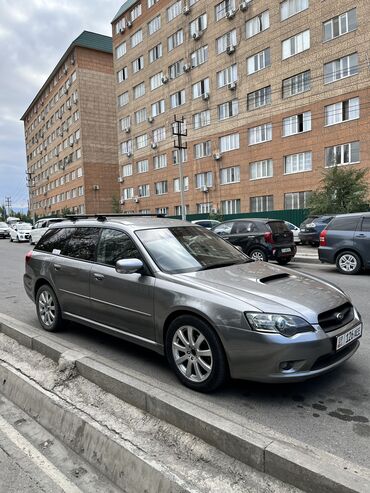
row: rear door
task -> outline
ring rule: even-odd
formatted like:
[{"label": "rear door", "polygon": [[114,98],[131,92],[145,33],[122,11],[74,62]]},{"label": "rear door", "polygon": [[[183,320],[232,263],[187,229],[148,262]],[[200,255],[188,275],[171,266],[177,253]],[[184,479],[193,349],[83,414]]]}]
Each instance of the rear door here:
[{"label": "rear door", "polygon": [[359,223],[360,217],[361,216],[345,215],[343,216],[339,216],[335,218],[327,225],[326,230],[327,230],[326,241],[327,247],[333,248],[334,252],[340,249],[348,247],[353,249],[354,243],[354,237],[356,230],[360,227]]},{"label": "rear door", "polygon": [[241,247],[246,254],[252,245],[260,243],[260,239],[263,238],[263,233],[258,230],[258,228],[254,222],[246,220],[247,221],[236,221],[233,226],[229,240],[233,245]]},{"label": "rear door", "polygon": [[293,234],[288,227],[284,221],[269,221],[267,224],[271,230],[272,234],[273,240],[277,247],[282,246],[294,246]]},{"label": "rear door", "polygon": [[363,217],[361,226],[360,230],[356,231],[355,236],[355,243],[357,248],[360,253],[365,267],[370,267],[370,217]]}]

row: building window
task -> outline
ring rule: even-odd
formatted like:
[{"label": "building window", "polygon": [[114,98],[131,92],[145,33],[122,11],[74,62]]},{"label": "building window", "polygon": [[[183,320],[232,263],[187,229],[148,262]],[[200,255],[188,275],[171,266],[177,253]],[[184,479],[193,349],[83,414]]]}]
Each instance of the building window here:
[{"label": "building window", "polygon": [[149,63],[152,63],[162,57],[163,52],[162,43],[159,43],[159,44],[155,46],[149,50]]},{"label": "building window", "polygon": [[360,162],[360,145],[358,141],[334,146],[325,149],[325,166],[330,167],[343,165],[352,164]]},{"label": "building window", "polygon": [[183,59],[180,60],[172,64],[168,67],[168,74],[170,79],[174,79],[180,76],[184,73],[183,66],[184,68],[184,63]]},{"label": "building window", "polygon": [[130,140],[122,142],[121,145],[121,154],[124,155],[128,155],[132,154],[132,141],[130,138]]},{"label": "building window", "polygon": [[169,53],[171,51],[182,44],[184,40],[184,38],[183,29],[179,29],[179,30],[170,36],[169,36],[167,41],[168,43],[168,49]]},{"label": "building window", "polygon": [[194,157],[195,159],[199,159],[210,156],[212,151],[211,146],[211,141],[205,141],[207,142],[202,142],[194,145]]},{"label": "building window", "polygon": [[283,119],[283,137],[294,135],[300,133],[306,132],[311,130],[311,112],[305,112],[305,113],[294,115]]},{"label": "building window", "polygon": [[206,110],[197,113],[193,115],[193,128],[196,129],[210,125],[211,121],[211,114],[210,110]]},{"label": "building window", "polygon": [[155,117],[165,112],[165,100],[163,99],[156,102],[151,105],[151,116],[154,117]]},{"label": "building window", "polygon": [[234,167],[225,168],[220,170],[220,184],[225,185],[223,184],[228,184],[240,182],[240,167],[238,166],[232,166]]},{"label": "building window", "polygon": [[150,86],[151,90],[154,90],[161,86],[163,84],[162,80],[163,76],[163,72],[162,71],[150,77]]},{"label": "building window", "polygon": [[167,21],[170,22],[182,13],[182,2],[181,0],[176,2],[169,7],[167,9]]},{"label": "building window", "polygon": [[250,164],[250,180],[254,180],[266,178],[269,178],[273,176],[273,161],[270,159],[266,160],[264,160],[251,163]]},{"label": "building window", "polygon": [[217,88],[221,88],[233,82],[236,82],[238,78],[237,71],[237,64],[234,64],[229,67],[225,69],[218,72],[217,73]]},{"label": "building window", "polygon": [[356,8],[353,9],[333,18],[328,21],[323,23],[323,35],[324,41],[328,41],[352,31],[356,30],[358,26],[357,23],[357,19]]},{"label": "building window", "polygon": [[[177,216],[181,216],[182,214],[182,206],[180,205],[176,205],[178,206],[174,206],[174,215]],[[189,205],[185,205],[185,214],[188,214]]]},{"label": "building window", "polygon": [[138,196],[141,197],[149,197],[150,195],[150,188],[149,184],[144,184],[146,185],[139,185],[138,188]]},{"label": "building window", "polygon": [[133,93],[134,99],[137,99],[145,95],[145,83],[143,82],[133,87]]},{"label": "building window", "polygon": [[252,56],[247,59],[247,71],[248,75],[250,75],[263,69],[269,66],[270,66],[270,48],[267,48],[262,51]]},{"label": "building window", "polygon": [[269,11],[267,10],[256,16],[246,22],[246,38],[248,39],[269,28],[270,24],[269,15]]},{"label": "building window", "polygon": [[116,59],[118,59],[125,55],[127,51],[127,49],[126,42],[124,41],[116,47],[115,51],[116,55]]},{"label": "building window", "polygon": [[132,22],[140,16],[142,12],[141,3],[139,3],[132,9],[130,14],[131,18],[131,22]]},{"label": "building window", "polygon": [[281,20],[283,21],[292,16],[309,8],[309,0],[284,0],[280,5]]},{"label": "building window", "polygon": [[166,139],[166,129],[165,127],[161,127],[154,130],[153,131],[153,142],[157,143],[162,141]]},{"label": "building window", "polygon": [[189,26],[190,36],[194,36],[203,31],[207,28],[207,15],[208,14],[204,13],[191,22],[190,22]]},{"label": "building window", "polygon": [[185,95],[185,90],[180,90],[175,93],[170,95],[170,105],[171,109],[175,108],[184,104],[185,104],[186,100]]},{"label": "building window", "polygon": [[226,152],[234,150],[239,149],[240,145],[240,137],[239,133],[235,133],[235,134],[226,135],[219,138],[219,148],[220,152]]},{"label": "building window", "polygon": [[196,50],[196,51],[192,52],[190,57],[191,61],[191,67],[194,68],[208,61],[208,45],[205,45]]},{"label": "building window", "polygon": [[207,93],[209,93],[210,89],[209,78],[206,78],[192,85],[192,98],[194,99],[198,98]]},{"label": "building window", "polygon": [[167,167],[167,155],[165,154],[161,154],[163,155],[154,156],[153,161],[153,165],[154,169],[161,169]]},{"label": "building window", "polygon": [[282,58],[283,60],[302,52],[310,48],[310,29],[300,33],[287,39],[282,42]]},{"label": "building window", "polygon": [[158,15],[148,23],[148,34],[151,35],[158,31],[161,27],[161,17],[162,16]]},{"label": "building window", "polygon": [[358,53],[353,53],[353,54],[334,60],[328,63],[324,64],[324,83],[328,84],[347,77],[358,74]]},{"label": "building window", "polygon": [[206,188],[212,187],[213,181],[213,175],[211,171],[207,172],[205,172],[196,174],[195,177],[195,184],[197,189],[208,187]]},{"label": "building window", "polygon": [[137,164],[137,172],[139,173],[143,173],[148,171],[149,169],[149,163],[147,159],[136,162],[138,163]]},{"label": "building window", "polygon": [[357,97],[330,105],[325,107],[325,124],[327,126],[336,124],[360,118],[359,117],[360,107],[359,98]]},{"label": "building window", "polygon": [[216,50],[217,54],[220,54],[226,51],[227,49],[228,48],[237,46],[237,34],[236,29],[233,29],[233,30],[227,33],[216,39]]},{"label": "building window", "polygon": [[253,145],[261,143],[272,140],[272,125],[271,123],[267,123],[259,126],[248,129],[248,135],[249,145]]},{"label": "building window", "polygon": [[218,118],[220,121],[238,115],[238,101],[239,100],[235,99],[218,105]]},{"label": "building window", "polygon": [[300,153],[284,156],[284,174],[290,174],[302,172],[311,171],[312,169],[312,152],[304,152]]},{"label": "building window", "polygon": [[155,194],[158,195],[162,195],[168,193],[168,189],[167,182],[166,180],[164,181],[156,182],[155,185]]},{"label": "building window", "polygon": [[146,108],[143,108],[135,112],[135,123],[138,124],[143,123],[147,118],[147,112]]},{"label": "building window", "polygon": [[133,187],[128,187],[130,188],[124,188],[123,191],[123,199],[126,200],[132,199],[134,195],[134,191]]},{"label": "building window", "polygon": [[[173,191],[177,193],[180,192],[181,192],[180,185],[180,178],[175,178],[173,181]],[[189,181],[188,177],[183,177],[183,191],[188,191],[189,187]]]},{"label": "building window", "polygon": [[167,215],[168,213],[168,207],[159,207],[161,208],[156,208],[156,214],[158,214]]},{"label": "building window", "polygon": [[138,57],[140,58],[135,59],[132,63],[132,72],[135,73],[136,73],[144,68],[144,57],[142,56]]},{"label": "building window", "polygon": [[120,122],[120,127],[121,131],[124,131],[130,128],[131,124],[131,118],[130,116],[126,116],[126,117],[121,118],[119,122]]},{"label": "building window", "polygon": [[311,74],[310,70],[306,71],[283,80],[282,86],[283,98],[285,98],[299,94],[310,90]]},{"label": "building window", "polygon": [[273,195],[268,195],[264,196],[260,196],[250,197],[250,212],[262,212],[269,211],[273,210]]},{"label": "building window", "polygon": [[133,169],[132,164],[127,164],[123,166],[122,167],[122,176],[125,177],[131,176],[133,173]]},{"label": "building window", "polygon": [[231,200],[225,200],[221,201],[221,212],[226,215],[229,214],[237,214],[241,212],[241,210],[240,199],[235,199]]},{"label": "building window", "polygon": [[225,17],[226,17],[227,13],[232,11],[236,9],[236,5],[235,0],[224,0],[216,5],[215,8],[215,17],[216,21],[218,21]]},{"label": "building window", "polygon": [[174,166],[175,165],[179,164],[180,156],[180,151],[181,153],[182,163],[184,163],[188,161],[187,149],[174,149],[172,152],[172,156]]},{"label": "building window", "polygon": [[124,68],[118,71],[117,74],[117,82],[120,83],[127,79],[128,77],[128,71],[127,67],[124,67]]},{"label": "building window", "polygon": [[206,214],[211,212],[212,210],[212,202],[206,202],[204,203],[197,203],[197,214]]},{"label": "building window", "polygon": [[143,41],[143,33],[142,29],[140,29],[132,35],[130,39],[131,41],[131,48],[133,48]]},{"label": "building window", "polygon": [[147,146],[148,144],[148,136],[147,134],[143,134],[136,137],[135,138],[135,145],[137,150],[139,150]]},{"label": "building window", "polygon": [[126,26],[126,20],[125,18],[121,18],[115,25],[115,33],[118,34],[124,30]]},{"label": "building window", "polygon": [[247,97],[247,108],[248,110],[252,110],[271,104],[271,86],[268,86],[248,94]]},{"label": "building window", "polygon": [[307,207],[308,200],[311,193],[311,191],[305,191],[301,192],[297,192],[287,193],[284,196],[284,208],[289,210],[298,209],[302,209]]},{"label": "building window", "polygon": [[153,6],[160,1],[158,0],[147,0],[148,9],[149,8]]}]

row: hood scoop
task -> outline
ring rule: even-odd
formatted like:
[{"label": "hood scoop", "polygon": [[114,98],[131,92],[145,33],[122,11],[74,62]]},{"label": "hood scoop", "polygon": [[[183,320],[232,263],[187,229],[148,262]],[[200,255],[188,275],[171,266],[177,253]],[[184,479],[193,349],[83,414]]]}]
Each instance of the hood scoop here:
[{"label": "hood scoop", "polygon": [[280,274],[275,274],[261,278],[259,281],[260,283],[267,284],[282,280],[283,279],[285,279],[291,277],[291,275],[287,273],[278,273]]}]

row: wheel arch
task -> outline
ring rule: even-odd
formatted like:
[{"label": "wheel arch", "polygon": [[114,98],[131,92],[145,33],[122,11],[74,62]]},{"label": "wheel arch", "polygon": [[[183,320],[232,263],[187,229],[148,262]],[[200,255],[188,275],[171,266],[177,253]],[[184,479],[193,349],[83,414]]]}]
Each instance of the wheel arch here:
[{"label": "wheel arch", "polygon": [[343,247],[335,253],[334,260],[336,264],[339,255],[345,252],[355,253],[359,258],[361,263],[362,268],[364,264],[363,259],[361,254],[356,248],[350,247]]}]

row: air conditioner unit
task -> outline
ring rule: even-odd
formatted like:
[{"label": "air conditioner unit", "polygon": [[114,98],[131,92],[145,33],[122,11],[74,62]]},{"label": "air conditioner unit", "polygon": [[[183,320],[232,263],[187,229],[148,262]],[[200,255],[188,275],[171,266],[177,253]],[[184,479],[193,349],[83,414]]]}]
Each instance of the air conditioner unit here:
[{"label": "air conditioner unit", "polygon": [[71,60],[71,64],[74,65],[75,64],[75,60],[73,57]]},{"label": "air conditioner unit", "polygon": [[183,65],[183,68],[184,72],[189,72],[191,69],[191,65],[188,63],[187,63]]},{"label": "air conditioner unit", "polygon": [[70,142],[69,145],[71,147],[75,146],[74,145],[74,142]]},{"label": "air conditioner unit", "polygon": [[159,146],[158,145],[156,142],[152,142],[151,144],[151,148],[154,149],[155,149]]},{"label": "air conditioner unit", "polygon": [[77,96],[73,101],[74,104],[77,104],[78,100]]},{"label": "air conditioner unit", "polygon": [[161,79],[162,83],[164,84],[168,83],[169,79],[167,76],[163,76]]},{"label": "air conditioner unit", "polygon": [[121,27],[119,30],[119,33],[122,34],[125,32],[125,27]]},{"label": "air conditioner unit", "polygon": [[196,32],[194,32],[192,36],[194,40],[199,40],[202,36],[203,33],[200,31]]},{"label": "air conditioner unit", "polygon": [[57,157],[59,156],[59,152],[58,150],[55,154],[56,158]]},{"label": "air conditioner unit", "polygon": [[221,157],[222,157],[220,152],[218,151],[216,151],[213,155],[214,160],[216,160],[216,161],[221,159]]},{"label": "air conditioner unit", "polygon": [[231,45],[227,47],[226,50],[227,54],[231,55],[232,54],[235,52],[236,48],[236,46],[235,45]]},{"label": "air conditioner unit", "polygon": [[100,186],[98,185],[93,185],[92,189],[93,187],[93,190],[97,191],[100,190]]},{"label": "air conditioner unit", "polygon": [[183,8],[183,14],[185,15],[189,15],[191,11],[191,9],[189,5],[185,4]]},{"label": "air conditioner unit", "polygon": [[150,123],[150,124],[154,122],[154,117],[153,116],[149,116],[148,119],[148,123]]},{"label": "air conditioner unit", "polygon": [[237,83],[236,82],[232,82],[228,84],[228,89],[231,90],[235,90],[237,86]]},{"label": "air conditioner unit", "polygon": [[126,126],[124,130],[125,132],[126,133],[130,133],[131,129],[129,125],[127,128]]},{"label": "air conditioner unit", "polygon": [[139,203],[140,202],[140,198],[138,197],[134,197],[134,201],[135,203]]},{"label": "air conditioner unit", "polygon": [[249,6],[249,2],[245,1],[244,1],[240,3],[239,7],[242,12],[243,10],[243,12],[248,10]]},{"label": "air conditioner unit", "polygon": [[127,157],[131,157],[132,156],[132,152],[128,151],[130,152],[127,152],[126,156],[127,154]]},{"label": "air conditioner unit", "polygon": [[128,20],[127,20],[126,24],[128,28],[131,28],[133,24],[132,25],[132,21]]},{"label": "air conditioner unit", "polygon": [[199,189],[203,192],[206,193],[208,193],[208,186],[204,185]]},{"label": "air conditioner unit", "polygon": [[123,176],[119,176],[118,178],[118,182],[121,183],[125,182],[124,181],[124,177]]},{"label": "air conditioner unit", "polygon": [[124,205],[125,204],[125,200],[123,199],[120,200],[120,205]]},{"label": "air conditioner unit", "polygon": [[237,10],[232,9],[226,12],[226,17],[229,19],[233,19],[235,17],[236,11]]},{"label": "air conditioner unit", "polygon": [[63,74],[67,74],[68,71],[67,68],[64,68],[63,72],[65,73]]},{"label": "air conditioner unit", "polygon": [[207,100],[209,100],[210,96],[211,95],[207,92],[202,94],[202,99],[206,101]]},{"label": "air conditioner unit", "polygon": [[60,133],[61,138],[62,136],[63,138],[64,133],[62,130]]}]

